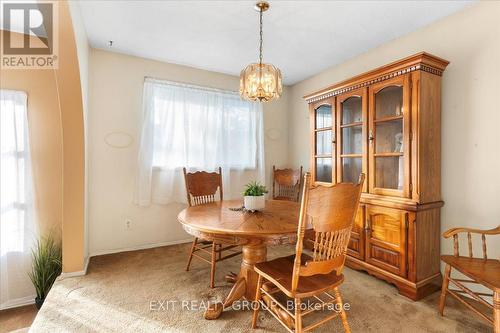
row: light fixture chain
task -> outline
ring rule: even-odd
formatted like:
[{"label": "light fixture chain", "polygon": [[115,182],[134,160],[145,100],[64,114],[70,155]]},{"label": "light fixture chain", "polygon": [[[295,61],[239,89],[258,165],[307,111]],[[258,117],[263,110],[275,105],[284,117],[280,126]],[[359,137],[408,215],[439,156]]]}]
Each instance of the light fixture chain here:
[{"label": "light fixture chain", "polygon": [[259,64],[262,65],[263,55],[263,11],[261,7],[260,12],[260,39],[259,58]]}]

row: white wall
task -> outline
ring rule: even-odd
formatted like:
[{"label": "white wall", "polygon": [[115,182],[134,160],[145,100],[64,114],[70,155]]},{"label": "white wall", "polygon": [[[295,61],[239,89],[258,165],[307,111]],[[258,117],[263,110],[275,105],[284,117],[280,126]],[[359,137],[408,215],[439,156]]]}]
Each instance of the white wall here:
[{"label": "white wall", "polygon": [[[134,248],[138,248],[183,241],[190,239],[178,222],[176,216],[184,206],[180,204],[172,204],[167,206],[155,205],[145,208],[133,204],[139,137],[143,82],[145,76],[231,90],[237,90],[239,86],[239,78],[233,76],[109,52],[101,50],[91,49],[90,53],[89,102],[89,156],[90,160],[89,179],[89,246],[91,255]],[[266,105],[264,110],[266,162],[266,174],[269,181],[273,163],[279,166],[285,166],[288,159],[287,152],[288,129],[287,113],[287,100],[283,99]],[[104,142],[106,135],[115,132],[129,133],[133,140],[129,147],[119,149],[111,147]],[[130,219],[133,223],[130,229],[126,229],[126,219]]]},{"label": "white wall", "polygon": [[[496,145],[500,140],[500,132],[496,129],[500,120],[497,99],[499,90],[500,58],[500,2],[481,2],[438,22],[381,46],[286,89],[283,97],[278,101],[265,105],[265,124],[266,172],[269,185],[271,164],[309,168],[309,146],[307,105],[301,97],[323,87],[423,50],[444,58],[451,62],[444,74],[442,86],[442,192],[445,205],[442,211],[442,231],[458,225],[482,228],[494,227],[500,222],[500,186],[500,151]],[[89,118],[89,243],[91,255],[130,248],[181,241],[189,238],[177,222],[176,215],[183,206],[178,204],[140,208],[133,204],[133,196],[143,80],[145,76],[218,88],[236,90],[238,86],[238,77],[92,49],[90,53],[89,102],[90,113]],[[133,138],[132,146],[122,149],[111,148],[104,143],[104,137],[111,132],[128,132]],[[498,257],[500,253],[499,242],[490,242],[491,255]],[[442,241],[442,253],[452,253],[451,241]],[[132,219],[132,228],[128,231],[124,225],[127,218]]]},{"label": "white wall", "polygon": [[[289,92],[289,161],[292,166],[309,166],[309,134],[307,106],[302,96],[334,83],[421,51],[425,51],[451,61],[442,79],[442,194],[445,205],[442,210],[441,231],[457,226],[465,226],[481,228],[491,228],[500,224],[500,151],[498,147],[500,115],[498,97],[500,90],[498,79],[500,75],[500,2],[482,2],[410,34],[392,41],[290,87]],[[489,241],[492,258],[500,256],[500,241]],[[453,253],[451,240],[441,242],[442,253]],[[476,255],[481,253],[479,245],[475,250]]]}]

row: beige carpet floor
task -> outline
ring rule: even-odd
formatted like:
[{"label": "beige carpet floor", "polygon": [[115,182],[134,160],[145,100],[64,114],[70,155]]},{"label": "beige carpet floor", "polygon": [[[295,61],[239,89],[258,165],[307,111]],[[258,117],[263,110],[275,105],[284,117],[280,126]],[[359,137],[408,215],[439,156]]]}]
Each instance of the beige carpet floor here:
[{"label": "beige carpet floor", "polygon": [[[219,285],[214,289],[209,288],[209,266],[199,261],[195,261],[190,272],[184,271],[189,244],[180,245],[95,257],[91,258],[87,276],[57,280],[32,326],[30,332],[220,332],[286,332],[270,314],[261,312],[258,331],[250,328],[251,310],[225,311],[219,320],[207,321],[202,318],[204,302],[222,298],[232,287],[222,279],[228,271],[237,272],[240,262],[239,256],[218,264],[216,278]],[[491,328],[475,315],[453,300],[448,298],[444,318],[437,315],[438,292],[419,302],[414,302],[397,294],[396,288],[365,273],[345,268],[345,282],[340,288],[344,301],[349,303],[348,319],[353,332],[492,332]],[[314,332],[343,332],[340,319],[335,319],[318,328]],[[274,247],[269,250],[269,258],[293,252],[289,247]],[[187,309],[181,301],[192,301],[193,308]]]}]

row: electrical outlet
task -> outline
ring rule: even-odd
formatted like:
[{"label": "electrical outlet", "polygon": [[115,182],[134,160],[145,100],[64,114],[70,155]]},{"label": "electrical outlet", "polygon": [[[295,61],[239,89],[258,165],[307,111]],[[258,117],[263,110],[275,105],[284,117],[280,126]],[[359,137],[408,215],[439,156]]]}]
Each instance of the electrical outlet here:
[{"label": "electrical outlet", "polygon": [[130,230],[132,227],[132,220],[130,218],[126,218],[125,222],[125,226],[127,230]]}]

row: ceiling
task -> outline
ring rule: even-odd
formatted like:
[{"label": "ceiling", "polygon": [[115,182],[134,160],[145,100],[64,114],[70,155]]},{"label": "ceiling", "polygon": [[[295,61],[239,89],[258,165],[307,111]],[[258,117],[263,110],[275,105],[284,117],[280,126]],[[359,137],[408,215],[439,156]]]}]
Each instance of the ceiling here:
[{"label": "ceiling", "polygon": [[[258,13],[253,9],[254,1],[114,1],[89,0],[79,2],[84,22],[91,45],[96,48],[108,49],[117,52],[229,74],[237,75],[247,64],[258,60]],[[370,49],[420,28],[470,5],[471,1],[276,1],[270,1],[271,9],[264,14],[264,62],[272,63],[281,69],[285,84],[292,85],[329,67],[343,62]],[[109,49],[108,40],[113,40],[113,46]]]}]

